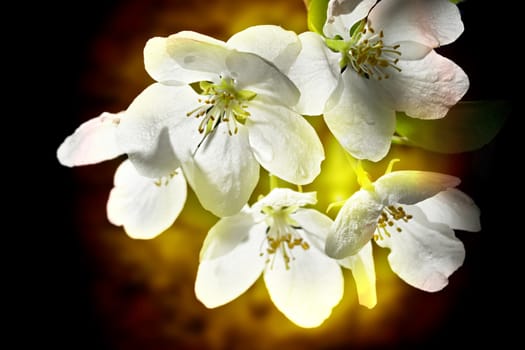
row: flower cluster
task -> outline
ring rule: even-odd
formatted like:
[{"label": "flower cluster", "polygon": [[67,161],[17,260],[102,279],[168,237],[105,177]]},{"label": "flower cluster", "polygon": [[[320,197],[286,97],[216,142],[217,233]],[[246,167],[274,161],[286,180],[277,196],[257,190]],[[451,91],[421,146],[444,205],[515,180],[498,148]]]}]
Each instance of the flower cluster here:
[{"label": "flower cluster", "polygon": [[[147,41],[144,51],[145,69],[155,81],[137,96],[126,110],[115,114],[106,112],[84,123],[58,147],[57,158],[65,167],[88,165],[126,155],[127,159],[118,167],[107,205],[107,218],[134,239],[152,239],[170,227],[184,208],[188,184],[204,208],[219,218],[203,242],[195,285],[196,297],[210,309],[230,302],[246,291],[262,275],[273,303],[289,320],[302,327],[316,327],[323,323],[343,297],[343,267],[352,270],[360,304],[372,308],[377,303],[372,242],[391,250],[387,258],[393,271],[406,283],[431,293],[447,286],[449,276],[462,265],[466,251],[453,230],[480,231],[480,211],[471,198],[457,188],[461,180],[451,175],[425,171],[392,171],[393,159],[384,175],[373,181],[361,161],[380,161],[388,155],[396,127],[396,111],[418,119],[441,119],[463,96],[470,85],[465,72],[453,62],[433,50],[456,40],[464,29],[457,6],[447,0],[326,0],[326,19],[320,31],[298,34],[273,25],[254,26],[237,33],[225,42],[189,30]],[[341,207],[334,220],[316,209],[317,192],[303,192],[301,186],[311,184],[320,173],[325,154],[320,137],[304,116],[323,118],[329,130],[347,153],[350,165],[361,188],[344,201],[329,207]],[[258,182],[261,166],[272,176],[297,186],[297,190],[277,186],[251,206],[248,202]]]}]

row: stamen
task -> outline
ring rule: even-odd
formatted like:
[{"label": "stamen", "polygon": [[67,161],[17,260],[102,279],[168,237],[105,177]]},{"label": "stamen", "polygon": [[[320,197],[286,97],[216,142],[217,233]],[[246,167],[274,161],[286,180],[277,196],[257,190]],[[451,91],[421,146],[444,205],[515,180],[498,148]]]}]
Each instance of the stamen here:
[{"label": "stamen", "polygon": [[398,44],[392,46],[387,45],[383,42],[384,34],[382,30],[378,33],[372,28],[370,22],[362,21],[363,30],[355,32],[347,43],[347,49],[344,53],[346,57],[344,60],[349,63],[349,66],[359,74],[369,79],[374,78],[378,80],[389,79],[391,75],[386,72],[389,67],[399,72],[403,71],[397,64],[401,55],[399,49],[400,45]]},{"label": "stamen", "polygon": [[168,185],[171,179],[177,175],[177,171],[175,170],[166,175],[167,176],[163,176],[155,180],[154,183],[157,187],[166,186]]},{"label": "stamen", "polygon": [[274,267],[276,254],[281,254],[286,270],[290,269],[290,264],[295,258],[293,254],[293,249],[298,246],[304,250],[308,250],[311,246],[300,235],[299,230],[303,229],[289,216],[298,208],[294,207],[288,207],[276,208],[268,206],[261,209],[261,212],[267,215],[266,221],[269,223],[266,230],[266,250],[259,254],[261,257],[266,255],[265,263],[270,263],[270,269]]},{"label": "stamen", "polygon": [[256,97],[256,94],[247,90],[236,90],[236,80],[225,76],[220,75],[221,81],[218,85],[207,81],[203,81],[199,83],[201,97],[196,100],[202,105],[185,114],[189,117],[202,118],[198,126],[198,132],[205,135],[199,143],[194,153],[197,151],[208,135],[214,131],[220,122],[227,122],[229,136],[237,134],[239,129],[238,124],[243,124],[250,114],[246,109],[248,107],[247,102]]},{"label": "stamen", "polygon": [[414,217],[411,215],[406,213],[403,207],[399,206],[397,207],[390,205],[385,208],[378,219],[377,224],[377,229],[374,235],[374,240],[383,240],[381,233],[388,237],[391,237],[391,232],[390,234],[389,228],[395,228],[398,233],[402,233],[402,228],[398,227],[395,222],[401,220],[407,223]]}]

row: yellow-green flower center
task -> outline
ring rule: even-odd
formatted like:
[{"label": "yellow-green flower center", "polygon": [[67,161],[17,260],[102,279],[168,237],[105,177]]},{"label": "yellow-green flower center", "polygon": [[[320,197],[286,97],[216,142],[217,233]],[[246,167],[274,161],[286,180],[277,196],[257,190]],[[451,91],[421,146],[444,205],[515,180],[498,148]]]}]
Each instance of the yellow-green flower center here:
[{"label": "yellow-green flower center", "polygon": [[396,221],[402,220],[404,222],[408,222],[414,217],[411,215],[406,213],[403,207],[400,206],[396,207],[392,205],[385,207],[378,220],[377,227],[376,231],[374,235],[374,240],[380,240],[384,239],[383,234],[388,237],[391,237],[391,232],[390,234],[389,229],[395,229],[397,233],[402,233],[402,229],[396,225]]},{"label": "yellow-green flower center", "polygon": [[330,48],[341,53],[342,57],[340,64],[342,69],[350,68],[368,79],[373,78],[379,80],[388,79],[393,71],[401,72],[401,68],[397,66],[401,53],[399,44],[391,46],[385,44],[383,40],[384,35],[382,30],[378,34],[366,20],[362,20],[354,28],[348,41],[340,39],[327,39],[326,42]]},{"label": "yellow-green flower center", "polygon": [[222,122],[227,123],[229,135],[235,135],[238,131],[238,124],[244,124],[245,121],[251,114],[246,110],[248,107],[246,103],[255,97],[257,93],[247,90],[237,90],[236,85],[236,80],[229,77],[221,77],[220,83],[216,84],[206,81],[200,81],[198,91],[201,96],[198,101],[201,105],[192,111],[187,113],[188,117],[202,118],[198,128],[199,133],[204,133],[205,137],[214,131],[217,126]]},{"label": "yellow-green flower center", "polygon": [[281,254],[287,270],[290,268],[290,262],[295,259],[291,251],[296,247],[300,247],[305,250],[309,250],[310,246],[299,234],[298,230],[302,229],[298,224],[290,215],[297,210],[297,207],[290,207],[276,208],[269,206],[262,208],[262,212],[267,215],[266,222],[268,225],[266,232],[267,247],[265,252],[261,252],[260,256],[267,256],[266,263],[270,263],[273,269],[274,259],[276,254]]}]

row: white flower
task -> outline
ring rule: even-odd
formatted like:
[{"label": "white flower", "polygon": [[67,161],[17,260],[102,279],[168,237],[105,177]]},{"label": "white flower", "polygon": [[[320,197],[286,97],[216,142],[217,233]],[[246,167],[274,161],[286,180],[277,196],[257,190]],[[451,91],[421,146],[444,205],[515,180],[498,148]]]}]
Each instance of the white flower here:
[{"label": "white flower", "polygon": [[[293,83],[272,64],[257,55],[236,50],[235,45],[229,42],[224,42],[193,32],[184,31],[165,38],[157,37],[149,40],[144,50],[146,71],[159,83],[153,84],[137,97],[134,104],[140,107],[122,123],[119,133],[119,142],[128,153],[129,146],[138,147],[137,138],[144,140],[155,140],[164,134],[174,153],[181,162],[185,176],[204,208],[219,216],[233,215],[245,205],[258,181],[260,165],[274,175],[292,183],[300,185],[310,183],[320,172],[320,165],[324,157],[323,147],[313,127],[300,115],[290,109],[299,100],[299,92]],[[286,62],[287,53],[283,50],[280,61]],[[146,165],[154,170],[161,166],[153,163]],[[148,169],[137,168],[149,173]]]},{"label": "white flower", "polygon": [[331,219],[315,210],[301,207],[316,202],[315,193],[300,193],[287,189],[277,188],[250,208],[246,207],[239,213],[233,216],[223,218],[209,231],[202,248],[195,286],[196,297],[209,308],[217,307],[232,301],[243,293],[263,274],[265,283],[273,303],[289,320],[302,327],[317,327],[331,314],[331,309],[341,301],[343,291],[343,278],[341,269],[337,262],[324,254],[324,242],[332,224]]},{"label": "white flower", "polygon": [[361,282],[357,281],[358,289],[372,294],[367,297],[375,301],[375,280],[370,245],[372,238],[379,246],[390,248],[388,260],[393,271],[407,283],[422,290],[432,292],[440,290],[447,285],[449,276],[462,265],[465,255],[464,244],[454,235],[454,230],[480,231],[479,209],[469,196],[455,188],[460,182],[458,178],[444,174],[420,171],[395,171],[381,177],[373,183],[369,183],[347,200],[334,221],[334,229],[327,239],[326,250],[328,255],[338,259],[350,257],[343,265],[355,269],[355,263],[361,264]]},{"label": "white flower", "polygon": [[[111,190],[107,205],[107,215],[110,222],[115,225],[124,227],[125,232],[132,238],[141,239],[148,239],[153,238],[161,233],[171,226],[182,210],[186,200],[186,182],[179,168],[173,168],[163,176],[151,178],[140,175],[133,165],[130,160],[125,160],[117,169],[114,180],[114,188]],[[66,138],[57,150],[57,158],[61,164],[69,167],[93,164],[118,157],[123,153],[117,141],[117,132],[119,124],[127,113],[112,114],[106,112],[84,123],[71,135]],[[139,160],[148,161],[144,154],[140,153],[130,153],[128,157],[138,159],[137,163],[141,164]],[[157,153],[151,157],[159,157]],[[174,165],[173,161],[167,163]]]},{"label": "white flower", "polygon": [[[301,33],[298,38],[289,32],[274,26],[263,26],[252,29],[254,36],[248,31],[236,35],[236,42],[243,42],[243,50],[253,52],[272,61],[289,76],[302,93],[296,109],[299,113],[307,115],[324,115],[325,123],[344,148],[356,158],[378,161],[387,154],[395,128],[395,111],[402,111],[411,117],[433,119],[444,117],[450,108],[460,100],[469,87],[468,77],[456,64],[435,52],[434,48],[453,42],[464,31],[458,8],[448,0],[331,0],[328,5],[327,20],[324,27],[324,37],[312,32]],[[282,61],[277,53],[285,48],[291,53],[301,50],[294,62]],[[262,46],[257,39],[263,31],[271,40],[263,40]],[[278,42],[283,49],[277,51],[269,42]]]}]

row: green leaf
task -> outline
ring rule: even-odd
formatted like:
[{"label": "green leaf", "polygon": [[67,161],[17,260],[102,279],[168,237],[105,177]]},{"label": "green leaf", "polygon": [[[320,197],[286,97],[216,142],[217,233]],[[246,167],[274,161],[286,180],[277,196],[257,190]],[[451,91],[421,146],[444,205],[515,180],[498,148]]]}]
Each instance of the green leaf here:
[{"label": "green leaf", "polygon": [[323,36],[323,28],[326,21],[327,13],[327,9],[329,0],[311,0],[308,5],[308,12],[307,21],[309,30],[317,33]]},{"label": "green leaf", "polygon": [[405,113],[397,112],[397,120],[396,131],[401,137],[394,140],[394,142],[417,147],[440,153],[457,153],[476,150],[490,142],[497,134],[502,127],[511,109],[509,101],[496,100],[488,101],[468,101],[460,102],[450,109],[448,113],[444,118],[435,120],[424,120],[408,117]]}]

